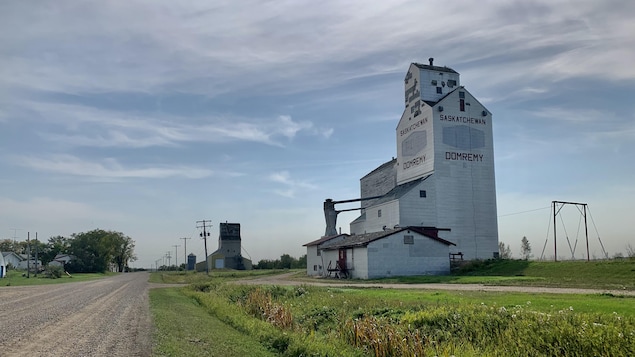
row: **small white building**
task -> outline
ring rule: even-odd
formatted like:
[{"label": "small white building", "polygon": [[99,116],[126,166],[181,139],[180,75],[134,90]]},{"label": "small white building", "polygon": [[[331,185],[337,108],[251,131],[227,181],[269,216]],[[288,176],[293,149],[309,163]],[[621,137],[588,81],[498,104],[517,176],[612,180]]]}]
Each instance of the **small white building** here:
[{"label": "small white building", "polygon": [[47,264],[50,266],[58,266],[64,268],[66,264],[70,262],[72,259],[71,255],[66,254],[57,254],[52,261]]},{"label": "small white building", "polygon": [[33,258],[29,258],[23,260],[18,264],[17,269],[24,270],[30,269],[31,270],[35,270],[36,268],[40,269],[42,268],[42,264],[41,260],[36,260]]},{"label": "small white building", "polygon": [[24,260],[21,256],[13,252],[3,252],[1,253],[4,259],[6,266],[9,267],[9,266],[15,269],[19,266],[20,262]]},{"label": "small white building", "polygon": [[[342,276],[361,279],[369,279],[396,276],[431,275],[446,275],[450,273],[450,247],[455,244],[439,237],[438,230],[449,230],[430,227],[411,227],[388,229],[377,232],[354,235],[341,235],[330,237],[325,237],[317,241],[307,243],[307,271],[308,275],[335,276]],[[320,262],[322,269],[318,268],[313,270],[315,264],[309,265],[310,262]]]},{"label": "small white building", "polygon": [[340,243],[350,235],[347,234],[340,234],[336,235],[323,237],[317,240],[304,244],[303,246],[307,247],[307,276],[326,276],[325,269],[329,266],[325,266],[323,258],[321,253],[326,245]]},{"label": "small white building", "polygon": [[0,254],[0,278],[4,278],[5,277],[7,273],[7,269],[3,254]]}]

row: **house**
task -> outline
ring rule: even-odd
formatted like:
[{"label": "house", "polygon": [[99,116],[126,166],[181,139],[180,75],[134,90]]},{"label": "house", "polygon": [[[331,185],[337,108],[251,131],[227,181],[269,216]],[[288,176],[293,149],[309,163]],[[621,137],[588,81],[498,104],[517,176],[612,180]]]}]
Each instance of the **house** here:
[{"label": "house", "polygon": [[[339,235],[335,237],[324,237],[321,242],[316,241],[307,244],[307,263],[320,261],[323,269],[318,269],[322,276],[336,276],[363,279],[369,279],[396,276],[429,275],[445,275],[450,273],[450,246],[456,245],[438,236],[438,231],[450,231],[446,229],[440,229],[433,227],[425,227],[409,226],[402,228],[387,229],[377,232],[354,235]],[[318,275],[310,271],[311,266],[307,268],[309,275]]]},{"label": "house", "polygon": [[58,266],[64,268],[65,265],[72,260],[71,256],[67,254],[57,254],[52,261],[47,264],[50,266]]},{"label": "house", "polygon": [[13,252],[2,252],[1,254],[3,257],[7,267],[15,269],[19,266],[20,262],[24,260],[25,258]]},{"label": "house", "polygon": [[42,264],[41,260],[36,260],[33,258],[28,258],[28,260],[25,256],[25,259],[19,262],[19,265],[15,268],[22,270],[28,270],[26,269],[35,270],[37,266],[38,269],[42,269]]}]

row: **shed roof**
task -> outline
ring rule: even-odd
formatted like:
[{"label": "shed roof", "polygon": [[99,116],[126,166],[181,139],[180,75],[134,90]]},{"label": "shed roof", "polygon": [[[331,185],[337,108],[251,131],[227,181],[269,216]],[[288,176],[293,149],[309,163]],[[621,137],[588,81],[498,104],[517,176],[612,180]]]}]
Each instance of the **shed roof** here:
[{"label": "shed roof", "polygon": [[317,240],[305,244],[302,246],[312,246],[321,244],[335,238],[342,236],[350,236],[347,234],[336,234],[338,235],[324,236]]},{"label": "shed roof", "polygon": [[438,237],[438,231],[450,231],[448,229],[432,227],[412,226],[402,228],[388,229],[381,231],[349,236],[344,239],[343,241],[328,247],[323,248],[326,250],[331,250],[335,249],[366,246],[372,242],[406,230],[413,231],[419,234],[447,245],[456,245],[456,244]]}]

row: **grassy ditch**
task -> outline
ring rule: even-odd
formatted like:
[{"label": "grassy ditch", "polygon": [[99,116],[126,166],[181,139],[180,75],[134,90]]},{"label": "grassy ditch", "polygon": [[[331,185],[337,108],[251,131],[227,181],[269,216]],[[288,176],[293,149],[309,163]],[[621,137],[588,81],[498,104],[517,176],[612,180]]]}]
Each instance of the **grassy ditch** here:
[{"label": "grassy ditch", "polygon": [[0,279],[0,286],[16,286],[39,285],[55,284],[86,281],[98,279],[114,275],[119,273],[79,273],[69,276],[65,274],[58,278],[49,278],[40,273],[36,277],[35,274],[31,273],[29,278],[26,277],[26,273],[22,271],[10,270],[5,278]]},{"label": "grassy ditch", "polygon": [[209,314],[194,300],[184,295],[177,289],[151,289],[150,294],[150,303],[155,327],[154,338],[156,342],[153,347],[153,356],[221,356],[225,357],[262,356],[275,356],[275,354],[267,350],[252,338],[228,326],[215,317]]},{"label": "grassy ditch", "polygon": [[201,283],[182,290],[185,294],[193,298],[213,316],[258,341],[267,348],[284,356],[445,356],[453,355],[470,356],[587,356],[591,355],[614,356],[634,355],[635,351],[635,298],[601,295],[508,294],[479,292],[462,293],[374,289],[261,286],[244,286],[222,283]]},{"label": "grassy ditch", "polygon": [[203,272],[187,271],[165,271],[153,272],[148,282],[155,283],[182,284],[203,283],[213,281],[217,282],[242,278],[246,279],[270,275],[275,275],[287,272],[304,272],[304,270],[282,270],[278,269],[264,270],[246,270],[240,271],[239,270],[227,270],[214,270],[207,274]]}]

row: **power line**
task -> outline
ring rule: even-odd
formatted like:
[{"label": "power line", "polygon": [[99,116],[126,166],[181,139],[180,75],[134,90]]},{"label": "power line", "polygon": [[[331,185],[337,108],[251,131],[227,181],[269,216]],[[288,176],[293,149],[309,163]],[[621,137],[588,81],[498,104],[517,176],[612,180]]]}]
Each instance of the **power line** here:
[{"label": "power line", "polygon": [[506,214],[500,215],[498,215],[499,218],[508,216],[521,214],[531,212],[547,209],[549,209],[552,207],[550,206],[546,207],[538,208],[535,209],[518,212]]}]

